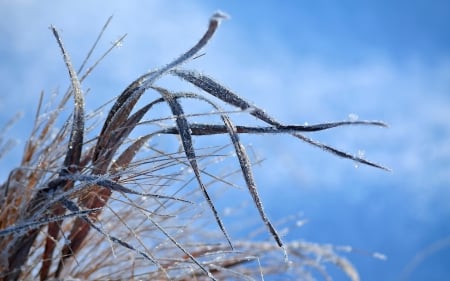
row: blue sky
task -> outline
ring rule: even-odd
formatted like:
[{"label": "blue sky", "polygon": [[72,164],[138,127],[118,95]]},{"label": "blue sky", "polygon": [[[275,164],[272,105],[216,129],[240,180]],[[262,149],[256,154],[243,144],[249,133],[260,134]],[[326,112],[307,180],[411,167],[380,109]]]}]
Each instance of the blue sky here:
[{"label": "blue sky", "polygon": [[[48,26],[54,23],[62,32],[62,36],[74,62],[79,63],[109,15],[115,16],[100,48],[104,49],[122,34],[129,33],[123,46],[111,54],[85,86],[96,92],[96,98],[88,98],[88,106],[110,98],[137,76],[172,59],[192,45],[201,35],[212,12],[219,9],[231,15],[206,50],[206,56],[189,65],[213,76],[243,96],[287,123],[310,123],[348,119],[350,114],[356,114],[361,119],[382,119],[390,125],[389,129],[353,127],[312,135],[316,139],[353,153],[363,150],[366,157],[390,167],[394,171],[389,173],[366,167],[355,168],[354,163],[337,158],[286,136],[243,138],[266,160],[254,169],[267,211],[273,220],[280,220],[294,214],[309,221],[305,226],[290,231],[286,238],[354,246],[362,251],[386,253],[388,261],[380,261],[361,254],[353,254],[349,257],[359,268],[363,280],[399,280],[414,257],[428,247],[450,237],[450,206],[450,145],[450,38],[447,33],[450,22],[450,3],[446,1],[219,1],[173,1],[171,5],[164,1],[108,1],[86,2],[16,1],[12,3],[0,0],[0,125],[18,111],[24,111],[24,118],[9,132],[12,137],[22,139],[28,136],[39,91],[65,90],[68,84],[64,66]],[[450,246],[440,247],[417,266],[407,280],[441,280],[449,274]],[[16,165],[23,142],[3,160],[1,176],[5,177],[5,168]]]}]

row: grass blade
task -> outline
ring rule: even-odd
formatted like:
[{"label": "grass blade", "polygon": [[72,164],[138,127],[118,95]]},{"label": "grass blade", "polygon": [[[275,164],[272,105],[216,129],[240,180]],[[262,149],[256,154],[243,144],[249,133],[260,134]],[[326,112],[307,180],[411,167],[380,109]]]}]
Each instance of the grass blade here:
[{"label": "grass blade", "polygon": [[233,248],[231,240],[219,215],[213,203],[211,198],[206,189],[201,178],[201,174],[197,163],[195,151],[192,141],[192,137],[190,131],[190,127],[188,122],[184,115],[183,109],[177,100],[173,95],[166,90],[162,88],[157,87],[153,87],[153,89],[157,90],[163,97],[169,106],[172,112],[176,117],[176,122],[179,133],[186,156],[193,170],[199,185],[207,202],[215,217],[216,221],[225,237],[227,241],[231,248]]}]

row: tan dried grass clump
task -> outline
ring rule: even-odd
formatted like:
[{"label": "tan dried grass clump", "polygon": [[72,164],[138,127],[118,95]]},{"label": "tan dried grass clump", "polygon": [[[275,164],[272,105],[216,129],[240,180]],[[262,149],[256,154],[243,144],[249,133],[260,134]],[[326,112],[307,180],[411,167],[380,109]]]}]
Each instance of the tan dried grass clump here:
[{"label": "tan dried grass clump", "polygon": [[[338,266],[353,280],[359,280],[357,272],[349,262],[335,253],[335,247],[297,241],[284,242],[264,211],[252,172],[252,164],[244,146],[240,140],[239,134],[287,134],[341,157],[382,169],[386,168],[362,158],[354,156],[310,139],[300,133],[331,129],[339,126],[360,125],[387,126],[380,121],[347,121],[310,125],[285,125],[206,75],[181,68],[183,64],[194,58],[212,37],[225,15],[218,12],[211,17],[207,31],[195,46],[169,64],[143,75],[131,83],[115,100],[105,119],[97,114],[86,117],[81,83],[112,48],[84,73],[75,71],[56,28],[51,27],[64,58],[71,82],[71,87],[54,110],[42,110],[43,93],[40,100],[33,131],[26,145],[20,166],[12,171],[0,190],[0,280],[175,280],[232,279],[252,280],[275,274],[295,279],[312,280],[320,276],[329,280],[324,264],[329,262]],[[241,175],[264,224],[276,242],[235,241],[231,239],[210,195],[209,186],[219,183],[229,185],[233,174]],[[185,113],[181,100],[192,100],[209,105],[221,123],[194,123],[190,118],[203,113]],[[200,92],[174,92],[156,85],[160,78],[167,75],[176,76],[198,88]],[[234,172],[218,175],[207,168],[219,157],[226,157],[234,153],[240,168]],[[234,125],[230,113],[222,109],[224,105],[233,107],[264,122],[266,126],[250,126]],[[193,145],[193,137],[221,134],[231,142],[227,144],[197,150]],[[152,138],[163,135],[177,135],[181,148],[168,151],[149,144]],[[147,121],[143,119],[158,104],[166,104],[170,110],[170,116]],[[71,97],[74,101],[71,115],[55,135],[56,123]],[[205,225],[204,212],[210,210],[222,234],[222,238]],[[150,124],[157,128],[137,137],[131,137],[136,127]],[[157,94],[152,102],[137,108],[138,102],[143,93]],[[88,138],[94,128],[86,128],[86,121],[104,123],[99,133]],[[104,27],[92,49],[94,49],[110,19]],[[170,121],[172,125],[162,125],[161,121]]]}]

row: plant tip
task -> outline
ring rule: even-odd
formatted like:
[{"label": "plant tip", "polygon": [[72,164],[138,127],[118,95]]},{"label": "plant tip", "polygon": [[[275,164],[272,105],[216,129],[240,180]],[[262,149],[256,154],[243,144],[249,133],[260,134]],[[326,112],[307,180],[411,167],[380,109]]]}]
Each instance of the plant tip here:
[{"label": "plant tip", "polygon": [[217,21],[230,19],[231,17],[227,14],[219,10],[217,11],[212,15],[211,20],[217,20]]}]

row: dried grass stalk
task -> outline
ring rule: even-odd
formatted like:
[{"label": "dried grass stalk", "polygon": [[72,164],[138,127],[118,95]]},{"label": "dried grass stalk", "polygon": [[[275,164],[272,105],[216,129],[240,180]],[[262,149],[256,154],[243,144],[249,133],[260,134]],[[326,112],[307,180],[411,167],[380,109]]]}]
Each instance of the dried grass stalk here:
[{"label": "dried grass stalk", "polygon": [[[240,140],[239,134],[288,134],[340,157],[386,170],[383,166],[310,139],[301,133],[355,125],[387,126],[381,121],[346,121],[309,125],[284,124],[209,77],[192,70],[185,70],[180,67],[194,58],[213,36],[221,20],[227,17],[222,13],[216,13],[211,18],[206,32],[197,44],[172,62],[135,80],[118,96],[103,123],[100,133],[87,140],[86,117],[81,83],[112,48],[83,73],[83,69],[111,19],[107,21],[80,69],[76,72],[56,28],[51,28],[62,53],[72,85],[54,110],[42,113],[43,93],[41,95],[33,131],[26,145],[21,165],[11,172],[6,182],[1,185],[0,238],[0,280],[38,279],[43,280],[76,278],[87,279],[211,280],[236,279],[251,280],[274,274],[306,280],[314,279],[318,274],[329,280],[323,263],[330,262],[339,267],[353,280],[359,280],[358,274],[348,260],[336,254],[333,247],[297,241],[285,243],[265,212],[253,177],[251,160]],[[207,168],[217,157],[231,155],[228,145],[199,149],[194,147],[193,137],[227,134],[239,165],[237,172],[241,174],[260,216],[276,243],[252,241],[233,241],[227,231],[208,188],[215,183],[231,183],[227,178],[236,173],[216,175]],[[173,115],[158,120],[173,120],[172,125],[159,127],[145,135],[131,137],[137,126],[158,125],[158,121],[144,121],[145,117],[159,104],[166,104]],[[184,99],[208,104],[222,123],[195,123],[190,120],[196,114],[188,113],[181,103]],[[198,87],[201,93],[180,92],[176,93],[155,84],[161,77],[169,74],[178,77]],[[230,106],[252,115],[268,125],[264,126],[235,125],[229,113],[221,105]],[[178,151],[165,151],[147,144],[154,138],[161,135],[178,135],[182,149]],[[51,132],[70,97],[74,98],[71,116],[53,138]],[[223,236],[219,237],[202,225],[209,208]],[[136,108],[141,95],[155,93],[154,100],[140,108]],[[0,137],[0,157],[8,145]],[[207,209],[198,202],[207,202]]]}]

